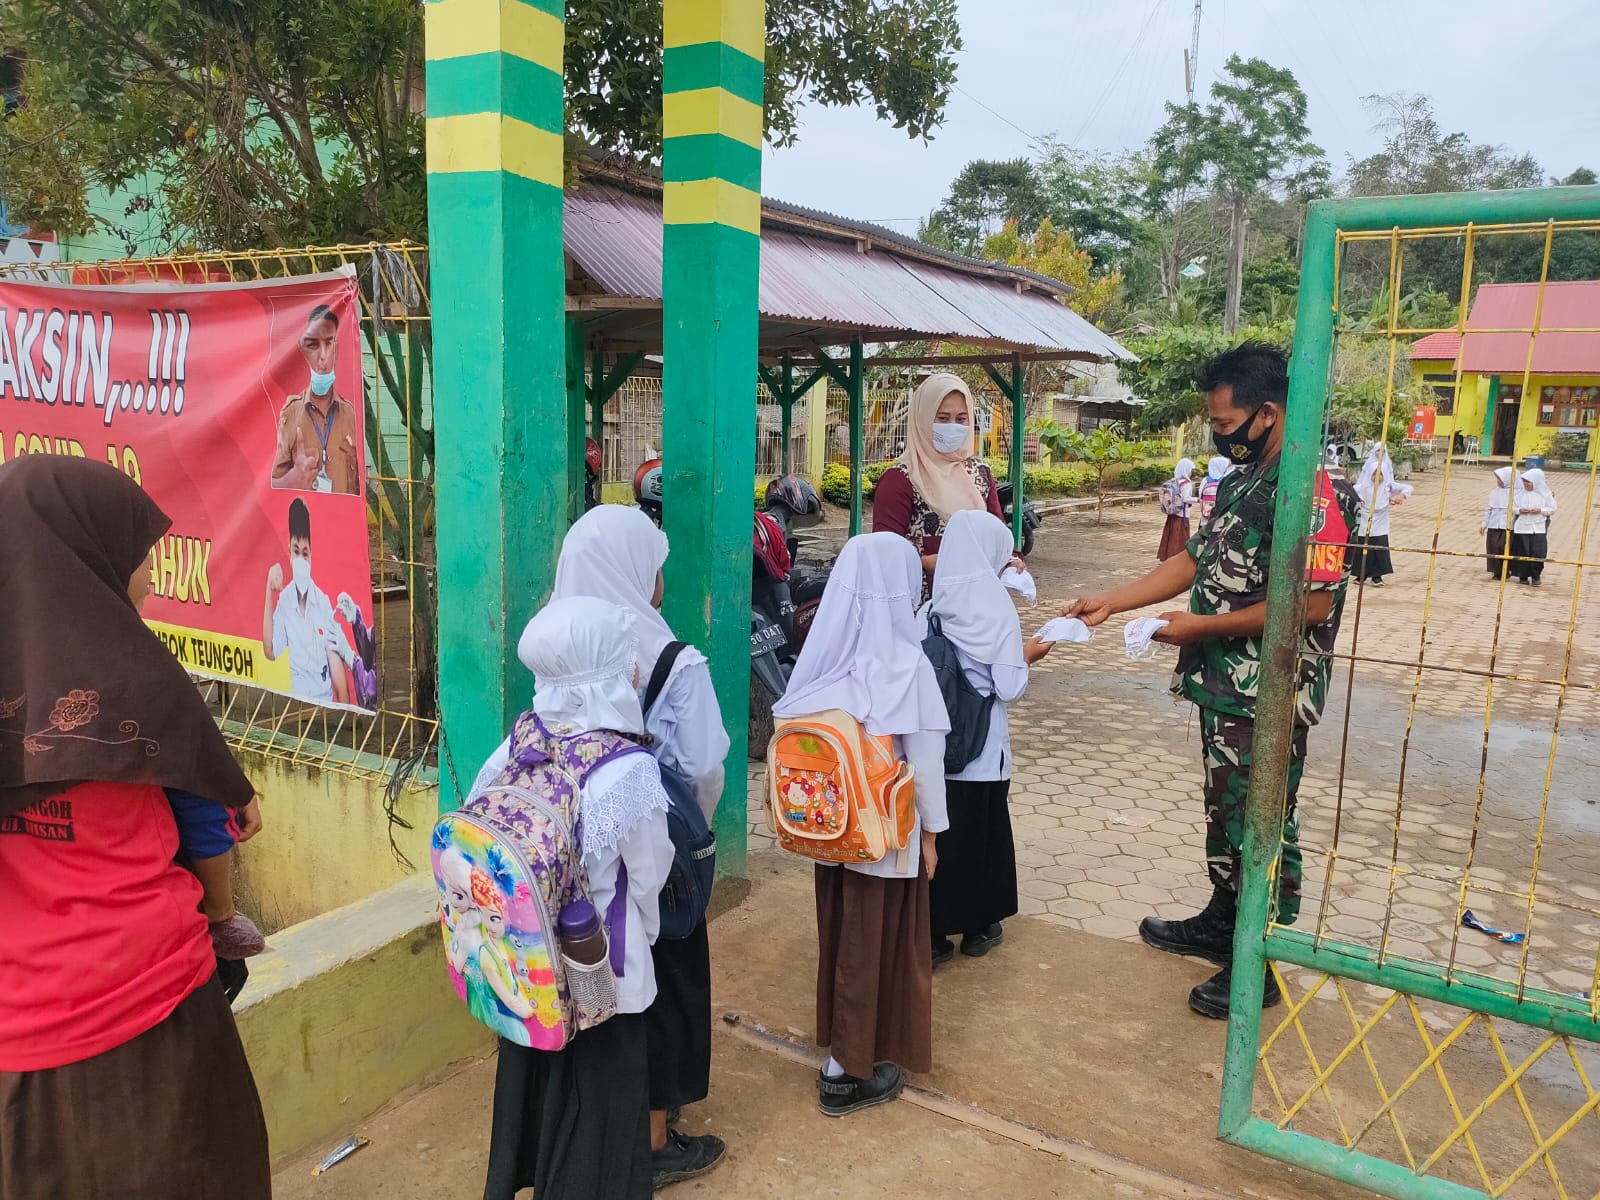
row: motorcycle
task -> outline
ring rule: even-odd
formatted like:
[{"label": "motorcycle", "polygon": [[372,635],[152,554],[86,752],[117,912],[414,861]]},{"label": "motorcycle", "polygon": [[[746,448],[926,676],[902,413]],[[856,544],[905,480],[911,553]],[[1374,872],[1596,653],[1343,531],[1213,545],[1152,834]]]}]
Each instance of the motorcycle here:
[{"label": "motorcycle", "polygon": [[601,494],[601,480],[602,454],[600,445],[592,438],[587,438],[585,450],[585,479],[584,510],[588,511],[600,504]]},{"label": "motorcycle", "polygon": [[[1035,503],[1025,502],[1023,508],[1022,543],[1019,552],[1025,557],[1030,554],[1033,548],[1035,531],[1040,527],[1042,521]],[[1002,519],[1008,527],[1012,527],[1013,515],[1014,485],[1009,480],[997,483],[998,498],[1002,511]]]}]

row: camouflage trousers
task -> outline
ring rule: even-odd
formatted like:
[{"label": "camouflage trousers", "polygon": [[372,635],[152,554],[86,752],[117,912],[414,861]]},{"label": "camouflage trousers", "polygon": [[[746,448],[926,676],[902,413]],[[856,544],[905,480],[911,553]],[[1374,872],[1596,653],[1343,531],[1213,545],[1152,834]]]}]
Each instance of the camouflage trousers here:
[{"label": "camouflage trousers", "polygon": [[[1199,714],[1203,755],[1206,832],[1205,846],[1209,876],[1215,886],[1238,892],[1242,881],[1242,847],[1248,787],[1253,759],[1255,721],[1201,707]],[[1297,725],[1291,747],[1283,828],[1283,849],[1276,882],[1278,923],[1292,925],[1298,914],[1301,900],[1302,858],[1298,842],[1296,803],[1306,753],[1307,729]]]}]

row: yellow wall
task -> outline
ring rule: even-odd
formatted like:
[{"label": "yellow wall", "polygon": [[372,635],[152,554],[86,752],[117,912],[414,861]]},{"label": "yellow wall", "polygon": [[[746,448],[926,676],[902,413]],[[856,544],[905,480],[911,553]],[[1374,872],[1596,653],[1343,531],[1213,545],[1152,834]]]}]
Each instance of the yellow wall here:
[{"label": "yellow wall", "polygon": [[[1548,452],[1549,444],[1561,430],[1556,426],[1541,426],[1537,423],[1540,394],[1544,387],[1587,387],[1600,386],[1600,375],[1577,376],[1573,375],[1533,375],[1525,389],[1518,421],[1516,452],[1518,459],[1531,454],[1542,455]],[[1588,461],[1594,461],[1600,453],[1600,428],[1590,428],[1589,451]],[[1513,376],[1501,376],[1502,385],[1521,383],[1520,378]]]},{"label": "yellow wall", "polygon": [[[1577,376],[1535,375],[1529,378],[1519,413],[1514,453],[1517,458],[1544,453],[1558,428],[1538,425],[1538,404],[1541,389],[1548,386],[1600,386],[1600,375]],[[1458,429],[1463,436],[1482,438],[1482,454],[1492,454],[1492,437],[1483,437],[1492,377],[1488,375],[1466,374],[1460,378],[1453,415],[1436,417],[1435,437],[1451,437]],[[1423,381],[1426,374],[1450,374],[1456,365],[1450,360],[1414,360],[1411,364],[1411,394],[1414,404],[1435,403],[1430,386]],[[1590,430],[1590,461],[1600,457],[1600,428]],[[1500,375],[1501,386],[1518,386],[1522,381],[1519,375]]]},{"label": "yellow wall", "polygon": [[[359,780],[334,770],[296,764],[283,759],[246,751],[238,756],[261,797],[264,831],[238,850],[236,892],[239,903],[271,932],[367,897],[410,874],[391,852],[389,822],[384,810],[385,779]],[[406,789],[396,810],[413,828],[393,828],[394,841],[420,872],[429,873],[428,842],[437,814],[437,788],[432,786]]]}]

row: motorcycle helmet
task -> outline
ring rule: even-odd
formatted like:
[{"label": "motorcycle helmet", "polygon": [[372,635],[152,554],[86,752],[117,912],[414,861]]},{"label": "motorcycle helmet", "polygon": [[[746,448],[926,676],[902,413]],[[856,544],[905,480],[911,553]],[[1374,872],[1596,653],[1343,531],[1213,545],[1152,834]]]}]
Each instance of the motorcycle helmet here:
[{"label": "motorcycle helmet", "polygon": [[776,520],[767,513],[762,512],[754,514],[753,548],[755,559],[765,570],[771,579],[780,582],[788,579],[792,566],[792,562],[782,529]]},{"label": "motorcycle helmet", "polygon": [[602,464],[602,452],[599,444],[594,438],[586,438],[585,459],[587,470],[590,476],[598,478],[601,472]]},{"label": "motorcycle helmet", "polygon": [[663,503],[662,466],[659,457],[642,462],[634,475],[633,490],[636,503],[643,507],[660,509]]},{"label": "motorcycle helmet", "polygon": [[804,478],[794,473],[771,480],[766,489],[764,502],[768,508],[780,503],[789,509],[797,518],[816,517],[822,513],[822,502],[815,488]]}]

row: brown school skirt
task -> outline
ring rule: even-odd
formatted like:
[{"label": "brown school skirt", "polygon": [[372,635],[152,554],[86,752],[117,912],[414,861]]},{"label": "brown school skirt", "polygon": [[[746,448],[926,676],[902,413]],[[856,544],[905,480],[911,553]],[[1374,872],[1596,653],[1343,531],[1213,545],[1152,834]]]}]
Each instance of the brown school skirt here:
[{"label": "brown school skirt", "polygon": [[271,1184],[266,1128],[257,1092],[228,1004],[214,977],[179,1004],[166,1020],[125,1044],[81,1062],[33,1072],[0,1072],[0,1198],[19,1200],[270,1200]]},{"label": "brown school skirt", "polygon": [[911,879],[879,878],[841,867],[816,866],[815,885],[819,954],[817,985],[817,1039],[852,1077],[869,1078],[876,1063],[891,1062],[918,1074],[932,1070],[932,980],[929,887],[924,864],[919,863],[918,875]]},{"label": "brown school skirt", "polygon": [[1163,562],[1184,552],[1191,535],[1188,518],[1170,513],[1166,518],[1158,549],[1158,560]]}]

